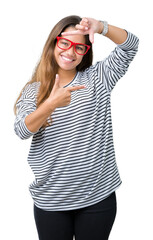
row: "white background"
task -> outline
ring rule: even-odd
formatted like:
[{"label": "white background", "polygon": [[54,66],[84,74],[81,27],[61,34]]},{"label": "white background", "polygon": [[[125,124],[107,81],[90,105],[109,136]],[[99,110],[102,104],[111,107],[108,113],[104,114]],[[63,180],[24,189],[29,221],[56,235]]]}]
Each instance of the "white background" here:
[{"label": "white background", "polygon": [[[152,95],[153,85],[152,83],[153,79],[152,75],[153,63],[152,58],[153,52],[152,41],[153,43],[152,24],[153,22],[151,1],[137,1],[132,0],[126,1],[120,0],[94,1],[92,2],[79,0],[75,1],[28,0],[24,1],[15,0],[13,1],[5,0],[0,5],[0,65],[1,77],[0,81],[1,85],[0,95],[1,113],[1,149],[0,188],[1,192],[0,203],[1,209],[0,213],[1,219],[1,227],[0,238],[4,240],[12,239],[19,240],[38,240],[33,214],[33,202],[28,189],[29,184],[34,180],[33,174],[27,162],[27,155],[29,150],[31,139],[25,140],[21,140],[15,135],[13,126],[15,117],[13,113],[13,105],[21,89],[30,79],[35,66],[39,59],[42,49],[53,26],[63,17],[74,14],[84,17],[92,17],[100,20],[106,20],[111,24],[125,29],[133,33],[140,38],[139,51],[131,64],[127,73],[117,84],[112,93],[112,114],[114,137],[114,141],[116,152],[116,157],[119,170],[123,183],[117,191],[117,197],[118,207],[116,219],[109,239],[112,240],[149,240],[153,239],[153,233],[152,229],[153,221],[153,171],[152,162],[153,158],[152,149],[153,122],[152,107],[153,99]],[[94,62],[101,60],[109,54],[114,49],[115,44],[108,39],[95,33],[94,54]]]}]

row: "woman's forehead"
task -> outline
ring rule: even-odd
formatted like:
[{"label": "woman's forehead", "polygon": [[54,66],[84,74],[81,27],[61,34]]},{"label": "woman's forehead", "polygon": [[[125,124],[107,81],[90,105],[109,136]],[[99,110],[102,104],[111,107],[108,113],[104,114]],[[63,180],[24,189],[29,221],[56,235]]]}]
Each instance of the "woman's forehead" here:
[{"label": "woman's forehead", "polygon": [[[66,38],[74,42],[83,43],[85,43],[85,36],[82,34],[77,34],[73,35],[68,35],[63,37]],[[72,26],[68,27],[63,31],[65,32],[72,31],[76,30],[76,28]]]}]

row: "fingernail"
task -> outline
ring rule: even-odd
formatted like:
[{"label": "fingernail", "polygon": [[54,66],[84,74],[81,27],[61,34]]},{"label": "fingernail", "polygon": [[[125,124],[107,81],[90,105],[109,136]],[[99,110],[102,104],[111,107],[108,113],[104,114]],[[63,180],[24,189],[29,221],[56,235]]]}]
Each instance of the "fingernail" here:
[{"label": "fingernail", "polygon": [[85,27],[86,30],[88,30],[88,27]]}]

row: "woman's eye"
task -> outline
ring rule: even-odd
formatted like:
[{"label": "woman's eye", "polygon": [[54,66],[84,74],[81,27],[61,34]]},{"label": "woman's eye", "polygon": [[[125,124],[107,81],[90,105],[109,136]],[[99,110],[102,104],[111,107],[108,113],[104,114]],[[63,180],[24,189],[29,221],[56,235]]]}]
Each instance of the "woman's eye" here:
[{"label": "woman's eye", "polygon": [[76,46],[77,50],[83,51],[83,47],[79,46]]},{"label": "woman's eye", "polygon": [[63,45],[67,46],[69,44],[66,42],[62,42]]},{"label": "woman's eye", "polygon": [[81,47],[77,47],[78,50],[83,50]]}]

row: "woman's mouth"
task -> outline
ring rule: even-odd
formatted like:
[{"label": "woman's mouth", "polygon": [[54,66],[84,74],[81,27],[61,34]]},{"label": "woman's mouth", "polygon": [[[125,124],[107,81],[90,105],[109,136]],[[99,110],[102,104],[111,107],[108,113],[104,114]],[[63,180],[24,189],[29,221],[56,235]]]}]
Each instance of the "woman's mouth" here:
[{"label": "woman's mouth", "polygon": [[74,59],[69,58],[65,56],[61,55],[62,60],[63,60],[68,63],[70,63],[74,61]]}]

